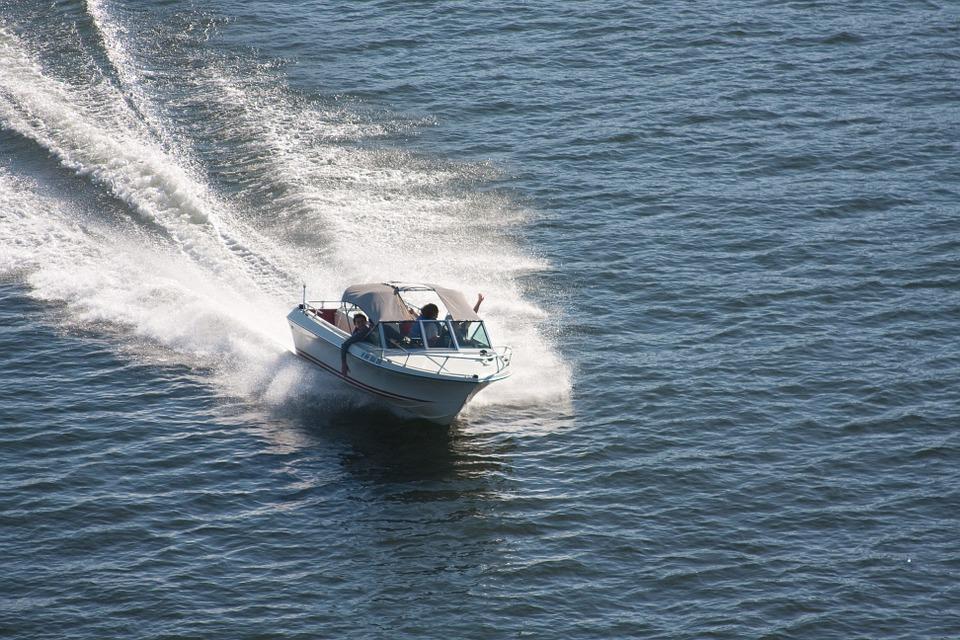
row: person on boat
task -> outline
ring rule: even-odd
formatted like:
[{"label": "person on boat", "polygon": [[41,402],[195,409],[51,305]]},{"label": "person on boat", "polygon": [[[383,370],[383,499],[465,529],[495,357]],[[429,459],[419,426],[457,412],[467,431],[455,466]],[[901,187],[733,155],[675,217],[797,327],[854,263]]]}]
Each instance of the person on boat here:
[{"label": "person on boat", "polygon": [[353,318],[355,328],[350,337],[345,340],[341,347],[341,371],[344,376],[349,375],[349,368],[347,362],[347,356],[350,346],[365,339],[372,331],[373,325],[369,323],[367,318],[364,314],[358,313]]},{"label": "person on boat", "polygon": [[434,303],[428,303],[422,307],[420,313],[415,320],[424,320],[424,330],[427,336],[421,336],[421,325],[418,321],[414,324],[409,336],[411,340],[425,338],[424,342],[428,345],[435,346],[439,340],[440,336],[440,330],[439,325],[435,322],[439,314],[439,308]]},{"label": "person on boat", "polygon": [[[417,319],[424,321],[423,324],[426,335],[425,345],[432,347],[450,347],[452,343],[448,333],[446,323],[442,323],[438,322],[439,308],[434,304],[430,303],[421,308],[421,312]],[[410,335],[411,339],[420,339],[420,323],[415,323]]]}]

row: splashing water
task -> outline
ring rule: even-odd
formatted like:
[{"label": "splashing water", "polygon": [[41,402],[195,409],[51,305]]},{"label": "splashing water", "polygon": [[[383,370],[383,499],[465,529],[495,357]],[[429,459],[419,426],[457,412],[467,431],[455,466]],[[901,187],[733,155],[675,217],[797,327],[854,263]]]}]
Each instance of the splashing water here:
[{"label": "splashing water", "polygon": [[[517,277],[548,266],[504,238],[529,215],[506,199],[464,190],[465,175],[457,167],[355,142],[384,135],[388,126],[297,96],[267,64],[256,74],[243,73],[200,47],[195,72],[160,85],[139,71],[138,55],[149,55],[151,42],[138,42],[103,0],[89,0],[87,8],[112,71],[107,82],[93,64],[89,83],[66,82],[44,60],[43,46],[26,42],[0,25],[0,123],[79,176],[94,198],[70,198],[40,181],[19,176],[15,168],[0,170],[0,272],[20,272],[37,299],[66,302],[68,322],[112,332],[122,341],[146,340],[187,365],[208,367],[226,391],[278,404],[330,382],[292,358],[285,313],[296,299],[299,281],[307,281],[316,297],[336,297],[351,282],[393,280],[432,281],[487,296],[483,311],[499,343],[515,346],[514,377],[480,394],[473,410],[494,404],[535,404],[568,396],[569,371],[538,327],[549,314],[522,296]],[[110,198],[122,215],[108,216],[89,203]],[[160,89],[181,98],[161,106]]]}]

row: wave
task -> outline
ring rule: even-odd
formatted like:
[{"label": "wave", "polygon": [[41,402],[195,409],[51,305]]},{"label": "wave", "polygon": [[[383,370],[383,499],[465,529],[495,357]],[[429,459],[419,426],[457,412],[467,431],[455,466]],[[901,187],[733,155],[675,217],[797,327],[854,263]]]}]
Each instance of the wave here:
[{"label": "wave", "polygon": [[0,174],[0,198],[7,212],[0,225],[1,271],[28,270],[27,282],[36,298],[66,301],[72,322],[91,323],[159,345],[184,364],[209,366],[231,391],[279,400],[308,374],[289,360],[289,333],[283,318],[304,280],[319,297],[334,297],[351,282],[388,279],[438,281],[471,292],[482,289],[488,300],[484,312],[500,341],[515,345],[516,374],[509,382],[482,394],[479,402],[533,404],[569,396],[569,372],[540,326],[550,314],[524,297],[519,277],[549,265],[505,238],[529,215],[506,199],[469,190],[469,181],[483,180],[483,168],[454,166],[401,151],[355,144],[362,139],[381,136],[393,124],[366,120],[342,109],[329,109],[292,91],[264,64],[262,74],[245,74],[208,51],[189,65],[194,72],[179,75],[177,110],[157,107],[156,86],[147,87],[130,34],[141,31],[122,25],[102,0],[86,3],[116,79],[112,82],[66,82],[44,66],[41,53],[0,25],[0,125],[33,143],[94,188],[117,200],[130,215],[117,222],[45,191],[43,183],[5,171]]}]

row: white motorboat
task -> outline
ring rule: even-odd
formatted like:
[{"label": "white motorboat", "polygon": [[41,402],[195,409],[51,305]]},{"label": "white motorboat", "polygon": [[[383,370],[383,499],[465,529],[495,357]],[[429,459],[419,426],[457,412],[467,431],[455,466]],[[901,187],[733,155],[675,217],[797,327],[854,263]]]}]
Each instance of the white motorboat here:
[{"label": "white motorboat", "polygon": [[[346,289],[340,301],[307,301],[305,287],[303,301],[288,314],[297,354],[347,383],[372,395],[402,414],[448,425],[472,397],[491,383],[510,376],[510,347],[494,347],[484,323],[459,291],[428,284],[404,284],[391,282],[353,285]],[[365,314],[374,327],[364,339],[349,346],[346,375],[341,371],[341,346],[351,335],[356,314]],[[431,303],[438,306],[437,320],[418,317],[419,310]]]}]

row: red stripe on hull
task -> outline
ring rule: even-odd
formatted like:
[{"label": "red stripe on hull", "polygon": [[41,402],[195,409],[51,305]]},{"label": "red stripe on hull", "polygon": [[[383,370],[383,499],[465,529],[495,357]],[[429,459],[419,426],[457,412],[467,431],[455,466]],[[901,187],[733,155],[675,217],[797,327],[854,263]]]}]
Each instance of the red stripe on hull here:
[{"label": "red stripe on hull", "polygon": [[396,394],[372,387],[342,374],[342,373],[319,360],[302,351],[297,348],[296,353],[344,381],[362,390],[392,399],[398,399],[424,403],[430,403],[433,401],[415,398]]}]

